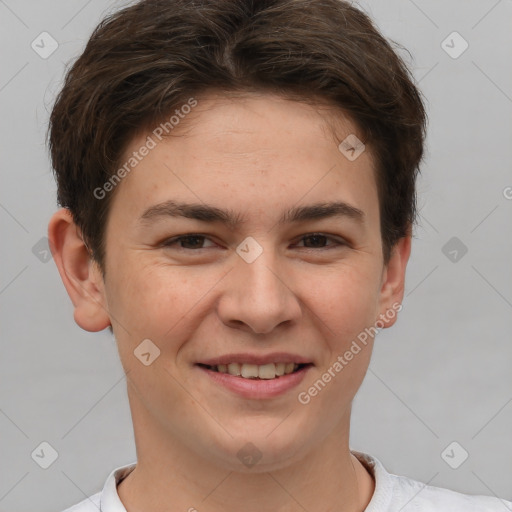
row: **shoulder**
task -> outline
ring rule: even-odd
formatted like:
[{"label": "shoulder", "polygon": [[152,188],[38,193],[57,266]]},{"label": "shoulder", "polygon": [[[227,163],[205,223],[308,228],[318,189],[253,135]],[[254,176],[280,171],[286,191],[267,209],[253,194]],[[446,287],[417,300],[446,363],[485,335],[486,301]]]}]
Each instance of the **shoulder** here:
[{"label": "shoulder", "polygon": [[464,494],[444,488],[431,486],[404,476],[396,475],[388,472],[380,461],[376,458],[361,452],[351,451],[361,461],[375,480],[375,490],[371,500],[364,512],[508,512],[512,512],[512,502],[489,496]]},{"label": "shoulder", "polygon": [[101,491],[95,494],[72,506],[61,512],[98,512],[100,509],[100,503]]},{"label": "shoulder", "polygon": [[117,492],[117,485],[124,478],[136,467],[136,461],[126,465],[118,467],[111,471],[101,491],[86,498],[80,502],[61,512],[97,512],[101,510],[104,512],[126,512]]},{"label": "shoulder", "polygon": [[403,512],[439,512],[443,511],[458,512],[505,512],[508,510],[512,512],[512,502],[493,497],[480,495],[470,495],[461,493],[447,489],[431,486],[415,480],[402,476],[390,475],[393,489],[393,505],[390,510],[400,510]]}]

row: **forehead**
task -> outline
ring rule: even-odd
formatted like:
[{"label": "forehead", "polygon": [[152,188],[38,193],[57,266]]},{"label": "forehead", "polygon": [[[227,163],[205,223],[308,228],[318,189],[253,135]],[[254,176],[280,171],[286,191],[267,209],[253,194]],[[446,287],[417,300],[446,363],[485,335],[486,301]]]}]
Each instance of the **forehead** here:
[{"label": "forehead", "polygon": [[121,159],[126,163],[144,145],[152,147],[120,183],[114,202],[140,217],[152,206],[176,198],[191,203],[205,203],[221,208],[227,204],[232,212],[253,211],[283,219],[285,215],[281,207],[289,209],[295,205],[321,201],[343,201],[370,216],[379,208],[371,152],[367,148],[353,161],[338,146],[340,141],[357,135],[357,127],[342,113],[326,107],[288,100],[270,94],[252,94],[239,97],[212,94],[197,98],[197,105],[185,115],[182,111],[179,122],[166,137],[158,138],[154,129],[141,134],[132,140]]}]

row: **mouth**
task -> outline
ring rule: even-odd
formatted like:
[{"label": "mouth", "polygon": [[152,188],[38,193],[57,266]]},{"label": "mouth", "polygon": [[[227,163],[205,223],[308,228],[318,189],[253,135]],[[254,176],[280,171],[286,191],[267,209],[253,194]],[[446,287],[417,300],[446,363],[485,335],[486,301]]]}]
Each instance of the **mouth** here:
[{"label": "mouth", "polygon": [[269,363],[261,365],[246,363],[242,363],[232,362],[234,363],[210,365],[198,363],[199,366],[210,371],[242,378],[246,379],[261,380],[269,380],[278,379],[299,371],[306,367],[312,366],[312,363],[299,363],[287,362]]},{"label": "mouth", "polygon": [[[210,383],[238,396],[245,399],[257,400],[276,399],[297,387],[305,377],[307,373],[315,364],[308,362],[295,362],[287,361],[274,362],[263,361],[264,364],[260,364],[240,362],[230,362],[225,358],[221,361],[208,361],[217,364],[196,363],[195,367],[208,379]],[[245,360],[238,357],[239,361]]]}]

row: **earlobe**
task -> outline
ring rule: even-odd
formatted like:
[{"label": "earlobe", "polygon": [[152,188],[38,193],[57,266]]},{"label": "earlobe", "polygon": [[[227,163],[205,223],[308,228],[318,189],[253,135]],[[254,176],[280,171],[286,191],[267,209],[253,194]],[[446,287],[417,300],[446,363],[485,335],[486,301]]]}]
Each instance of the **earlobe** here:
[{"label": "earlobe", "polygon": [[388,264],[383,270],[379,304],[380,314],[378,318],[384,325],[384,329],[390,327],[396,322],[397,317],[397,313],[401,308],[405,286],[405,273],[411,250],[411,235],[409,231],[409,234],[398,241],[392,249],[392,253]]},{"label": "earlobe", "polygon": [[50,247],[53,257],[64,285],[74,306],[74,320],[82,329],[92,332],[100,331],[110,326],[110,319],[106,305],[106,301],[103,278],[97,264],[92,258],[89,251],[81,237],[80,231],[74,222],[70,211],[66,208],[62,208],[55,213],[50,220],[48,227],[48,235]]}]

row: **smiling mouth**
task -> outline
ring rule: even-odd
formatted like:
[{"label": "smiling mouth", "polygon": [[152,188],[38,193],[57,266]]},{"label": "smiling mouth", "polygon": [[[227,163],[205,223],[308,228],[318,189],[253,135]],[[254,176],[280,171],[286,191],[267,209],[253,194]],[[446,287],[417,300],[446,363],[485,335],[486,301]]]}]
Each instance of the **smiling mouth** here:
[{"label": "smiling mouth", "polygon": [[228,374],[232,376],[239,377],[246,379],[265,380],[279,379],[281,377],[295,373],[308,366],[312,366],[312,363],[303,364],[291,363],[270,363],[262,365],[250,364],[245,363],[241,364],[237,363],[223,364],[215,365],[211,366],[206,364],[198,363],[198,366],[214,372]]}]

